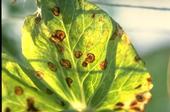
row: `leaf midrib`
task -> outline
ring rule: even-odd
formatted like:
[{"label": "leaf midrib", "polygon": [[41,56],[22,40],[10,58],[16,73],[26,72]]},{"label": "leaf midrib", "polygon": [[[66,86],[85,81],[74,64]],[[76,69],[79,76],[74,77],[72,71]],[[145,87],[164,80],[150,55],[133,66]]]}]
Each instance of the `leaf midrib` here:
[{"label": "leaf midrib", "polygon": [[[68,31],[68,35],[67,32],[66,28],[64,24],[63,17],[62,20],[61,23],[62,21],[62,25],[64,29],[64,30],[66,33],[67,41],[69,48],[68,49],[70,53],[71,59],[73,63],[73,68],[75,68],[76,70],[77,71],[77,69],[76,68],[78,67],[77,66],[74,59],[73,54],[73,50],[72,52],[69,39],[70,35],[69,36],[72,25],[73,21],[70,26],[70,27]],[[76,71],[75,73],[75,74],[77,77],[80,89],[81,98],[83,98],[80,100],[84,101],[81,103],[86,104],[85,102],[84,91],[82,86],[81,85],[79,74],[78,75]],[[72,22],[73,20],[73,19],[75,15],[75,11],[76,13],[75,8],[75,6],[74,8],[73,6],[74,10],[72,17]],[[73,91],[71,91],[71,92],[73,96],[75,101],[76,101],[76,98],[74,94],[73,95]],[[66,3],[65,1],[64,11],[63,14],[65,11]],[[74,7],[74,2],[73,0],[71,0],[71,1],[73,5]],[[83,22],[83,27],[84,25],[84,21]],[[83,19],[84,20],[84,16]],[[83,1],[84,3],[84,0]],[[84,11],[83,12],[84,14]]]}]

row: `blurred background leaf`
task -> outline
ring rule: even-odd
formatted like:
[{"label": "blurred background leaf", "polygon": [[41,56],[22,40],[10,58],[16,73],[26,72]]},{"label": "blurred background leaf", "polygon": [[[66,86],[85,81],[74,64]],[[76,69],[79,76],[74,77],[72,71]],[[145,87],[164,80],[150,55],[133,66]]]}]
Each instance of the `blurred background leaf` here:
[{"label": "blurred background leaf", "polygon": [[35,1],[37,0],[15,0],[15,3],[14,1],[13,3],[14,0],[2,0],[3,8],[6,8],[6,13],[4,13],[8,16],[12,17],[16,18],[14,17],[20,18],[18,17],[23,18],[26,16],[30,14],[36,10],[36,6]]},{"label": "blurred background leaf", "polygon": [[[168,92],[167,81],[168,81],[167,76],[168,66],[170,54],[170,47],[166,47],[168,48],[161,48],[157,50],[153,51],[149,53],[144,56],[143,57],[146,63],[146,66],[151,74],[153,79],[154,88],[152,90],[152,94],[153,96],[150,103],[147,106],[147,112],[170,112],[170,100],[168,96]],[[170,82],[169,83],[170,85]]]}]

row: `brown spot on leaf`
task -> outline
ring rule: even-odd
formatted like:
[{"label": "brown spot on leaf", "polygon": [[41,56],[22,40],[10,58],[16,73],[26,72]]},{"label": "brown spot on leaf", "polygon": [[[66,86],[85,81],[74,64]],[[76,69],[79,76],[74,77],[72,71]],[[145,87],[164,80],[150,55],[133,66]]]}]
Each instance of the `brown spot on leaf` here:
[{"label": "brown spot on leaf", "polygon": [[117,105],[115,106],[119,107],[123,107],[125,105],[121,102],[119,102],[115,104]]},{"label": "brown spot on leaf", "polygon": [[36,71],[35,74],[36,77],[40,79],[42,79],[44,75],[41,71]]},{"label": "brown spot on leaf", "polygon": [[38,24],[41,20],[41,16],[39,15],[38,14],[36,18],[35,16],[35,23]]},{"label": "brown spot on leaf", "polygon": [[133,101],[130,105],[132,107],[136,106],[137,105],[137,101]]},{"label": "brown spot on leaf", "polygon": [[136,58],[134,58],[136,62],[138,62],[142,59],[138,56],[138,55],[134,57]]},{"label": "brown spot on leaf", "polygon": [[11,109],[8,107],[6,107],[4,111],[5,112],[11,112]]},{"label": "brown spot on leaf", "polygon": [[60,62],[61,66],[65,68],[71,68],[71,62],[69,60],[65,59],[61,59]]},{"label": "brown spot on leaf", "polygon": [[71,85],[73,81],[70,77],[68,77],[64,80],[66,80],[68,86],[71,87]]},{"label": "brown spot on leaf", "polygon": [[132,109],[136,111],[137,112],[142,112],[140,108],[138,107],[133,107]]},{"label": "brown spot on leaf", "polygon": [[16,95],[20,96],[21,95],[25,92],[24,91],[22,87],[20,86],[16,86],[15,89],[15,91],[14,91]]},{"label": "brown spot on leaf", "polygon": [[82,65],[83,67],[87,67],[88,63],[85,61],[83,61]]},{"label": "brown spot on leaf", "polygon": [[34,103],[35,103],[33,98],[31,97],[29,98],[27,98],[27,112],[39,112],[39,109],[35,107]]},{"label": "brown spot on leaf", "polygon": [[143,102],[145,99],[143,95],[142,94],[138,94],[137,96],[136,94],[136,100],[139,102]]},{"label": "brown spot on leaf", "polygon": [[147,81],[150,83],[152,82],[152,78],[150,77],[146,79],[148,80]]},{"label": "brown spot on leaf", "polygon": [[88,63],[90,63],[94,62],[95,58],[95,55],[91,53],[88,53],[87,56],[88,57],[84,60]]},{"label": "brown spot on leaf", "polygon": [[100,65],[101,70],[105,70],[107,66],[107,60],[105,60],[101,62]]},{"label": "brown spot on leaf", "polygon": [[138,89],[141,88],[142,85],[140,83],[139,85],[134,88],[134,89]]},{"label": "brown spot on leaf", "polygon": [[76,58],[79,58],[84,54],[80,51],[76,51],[75,50],[74,55]]},{"label": "brown spot on leaf", "polygon": [[54,7],[52,10],[53,15],[58,16],[60,15],[60,11],[59,7]]},{"label": "brown spot on leaf", "polygon": [[65,32],[61,30],[56,30],[52,35],[50,39],[50,41],[54,42],[55,44],[59,44],[58,43],[63,41],[65,37]]},{"label": "brown spot on leaf", "polygon": [[93,13],[91,17],[94,18],[95,18],[95,15],[97,14]]},{"label": "brown spot on leaf", "polygon": [[51,62],[49,62],[47,63],[50,70],[55,72],[57,68],[56,69],[56,65]]}]

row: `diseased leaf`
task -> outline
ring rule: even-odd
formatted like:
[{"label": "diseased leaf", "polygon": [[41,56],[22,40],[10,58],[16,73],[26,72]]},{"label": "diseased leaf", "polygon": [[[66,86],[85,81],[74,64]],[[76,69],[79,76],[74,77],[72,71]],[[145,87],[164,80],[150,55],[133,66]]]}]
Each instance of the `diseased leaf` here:
[{"label": "diseased leaf", "polygon": [[[120,111],[124,112],[128,111],[130,112],[143,111],[145,103],[147,103],[151,96],[149,92],[152,87],[151,78],[145,67],[143,62],[135,51],[127,36],[120,26],[105,12],[95,5],[87,1],[81,0],[53,0],[49,1],[45,0],[41,0],[37,2],[39,8],[36,14],[26,17],[22,32],[22,43],[23,61],[12,62],[11,68],[10,69],[9,64],[5,64],[4,67],[8,71],[14,71],[14,76],[12,73],[8,73],[10,79],[5,77],[3,79],[8,81],[17,78],[18,83],[23,87],[27,88],[27,86],[33,87],[37,89],[39,93],[34,92],[32,89],[28,89],[35,94],[37,94],[40,100],[44,99],[43,103],[47,102],[43,96],[45,90],[49,89],[49,93],[53,92],[55,94],[51,98],[56,99],[56,105],[53,105],[53,100],[48,100],[49,104],[39,108],[42,111],[48,110],[48,112],[54,112],[47,106],[51,106],[58,111],[76,111],[83,112],[81,111],[93,112],[100,111],[98,112]],[[61,106],[63,101],[66,106]],[[6,91],[11,91],[9,87]],[[9,59],[7,63],[11,63]],[[18,68],[18,71],[14,68]],[[9,96],[8,99],[12,99]],[[6,95],[5,91],[4,95]]]},{"label": "diseased leaf", "polygon": [[[2,110],[5,112],[11,112],[9,111],[16,112],[32,112],[49,111],[59,111],[63,110],[63,108],[62,106],[57,104],[50,96],[42,92],[41,92],[35,88],[32,87],[21,80],[14,75],[9,72],[10,71],[4,70],[3,71],[3,76],[2,74],[3,81],[2,83],[4,87],[3,92],[5,88],[6,93],[3,95],[2,99],[3,101],[2,106],[3,106]],[[47,102],[44,102],[45,101]]]}]

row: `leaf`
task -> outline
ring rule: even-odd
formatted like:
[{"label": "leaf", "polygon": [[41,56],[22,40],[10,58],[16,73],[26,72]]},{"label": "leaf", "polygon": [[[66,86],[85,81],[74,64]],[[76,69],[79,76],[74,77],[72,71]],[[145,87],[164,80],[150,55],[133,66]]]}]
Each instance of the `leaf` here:
[{"label": "leaf", "polygon": [[[55,109],[66,111],[85,111],[89,112],[98,111],[102,112],[107,111],[107,112],[120,110],[125,111],[142,111],[144,106],[148,101],[150,97],[149,91],[152,87],[150,80],[150,76],[145,67],[144,64],[135,51],[127,37],[127,36],[120,27],[110,16],[95,5],[87,1],[81,0],[53,0],[49,1],[45,0],[37,2],[39,8],[36,14],[29,16],[25,19],[24,25],[22,31],[22,49],[24,60],[22,64],[19,64],[21,71],[25,73],[37,88],[42,92],[47,88],[53,91],[57,98],[58,104],[62,101],[69,105],[62,108],[56,106]],[[49,112],[52,111],[46,108]],[[29,69],[26,69],[28,65]],[[27,81],[21,81],[25,83]]]},{"label": "leaf", "polygon": [[[45,94],[42,92],[41,92],[27,84],[18,78],[16,77],[8,71],[7,70],[3,70],[3,76],[2,74],[3,81],[2,83],[4,86],[3,92],[5,90],[6,92],[4,96],[3,94],[2,101],[3,99],[2,110],[4,110],[6,112],[12,111],[15,112],[26,112],[24,111],[38,112],[42,110],[45,111],[58,111],[62,110],[62,107],[56,103],[53,99],[50,99],[50,96]],[[43,102],[45,101],[49,103],[47,103]],[[56,107],[58,108],[53,108]]]}]

